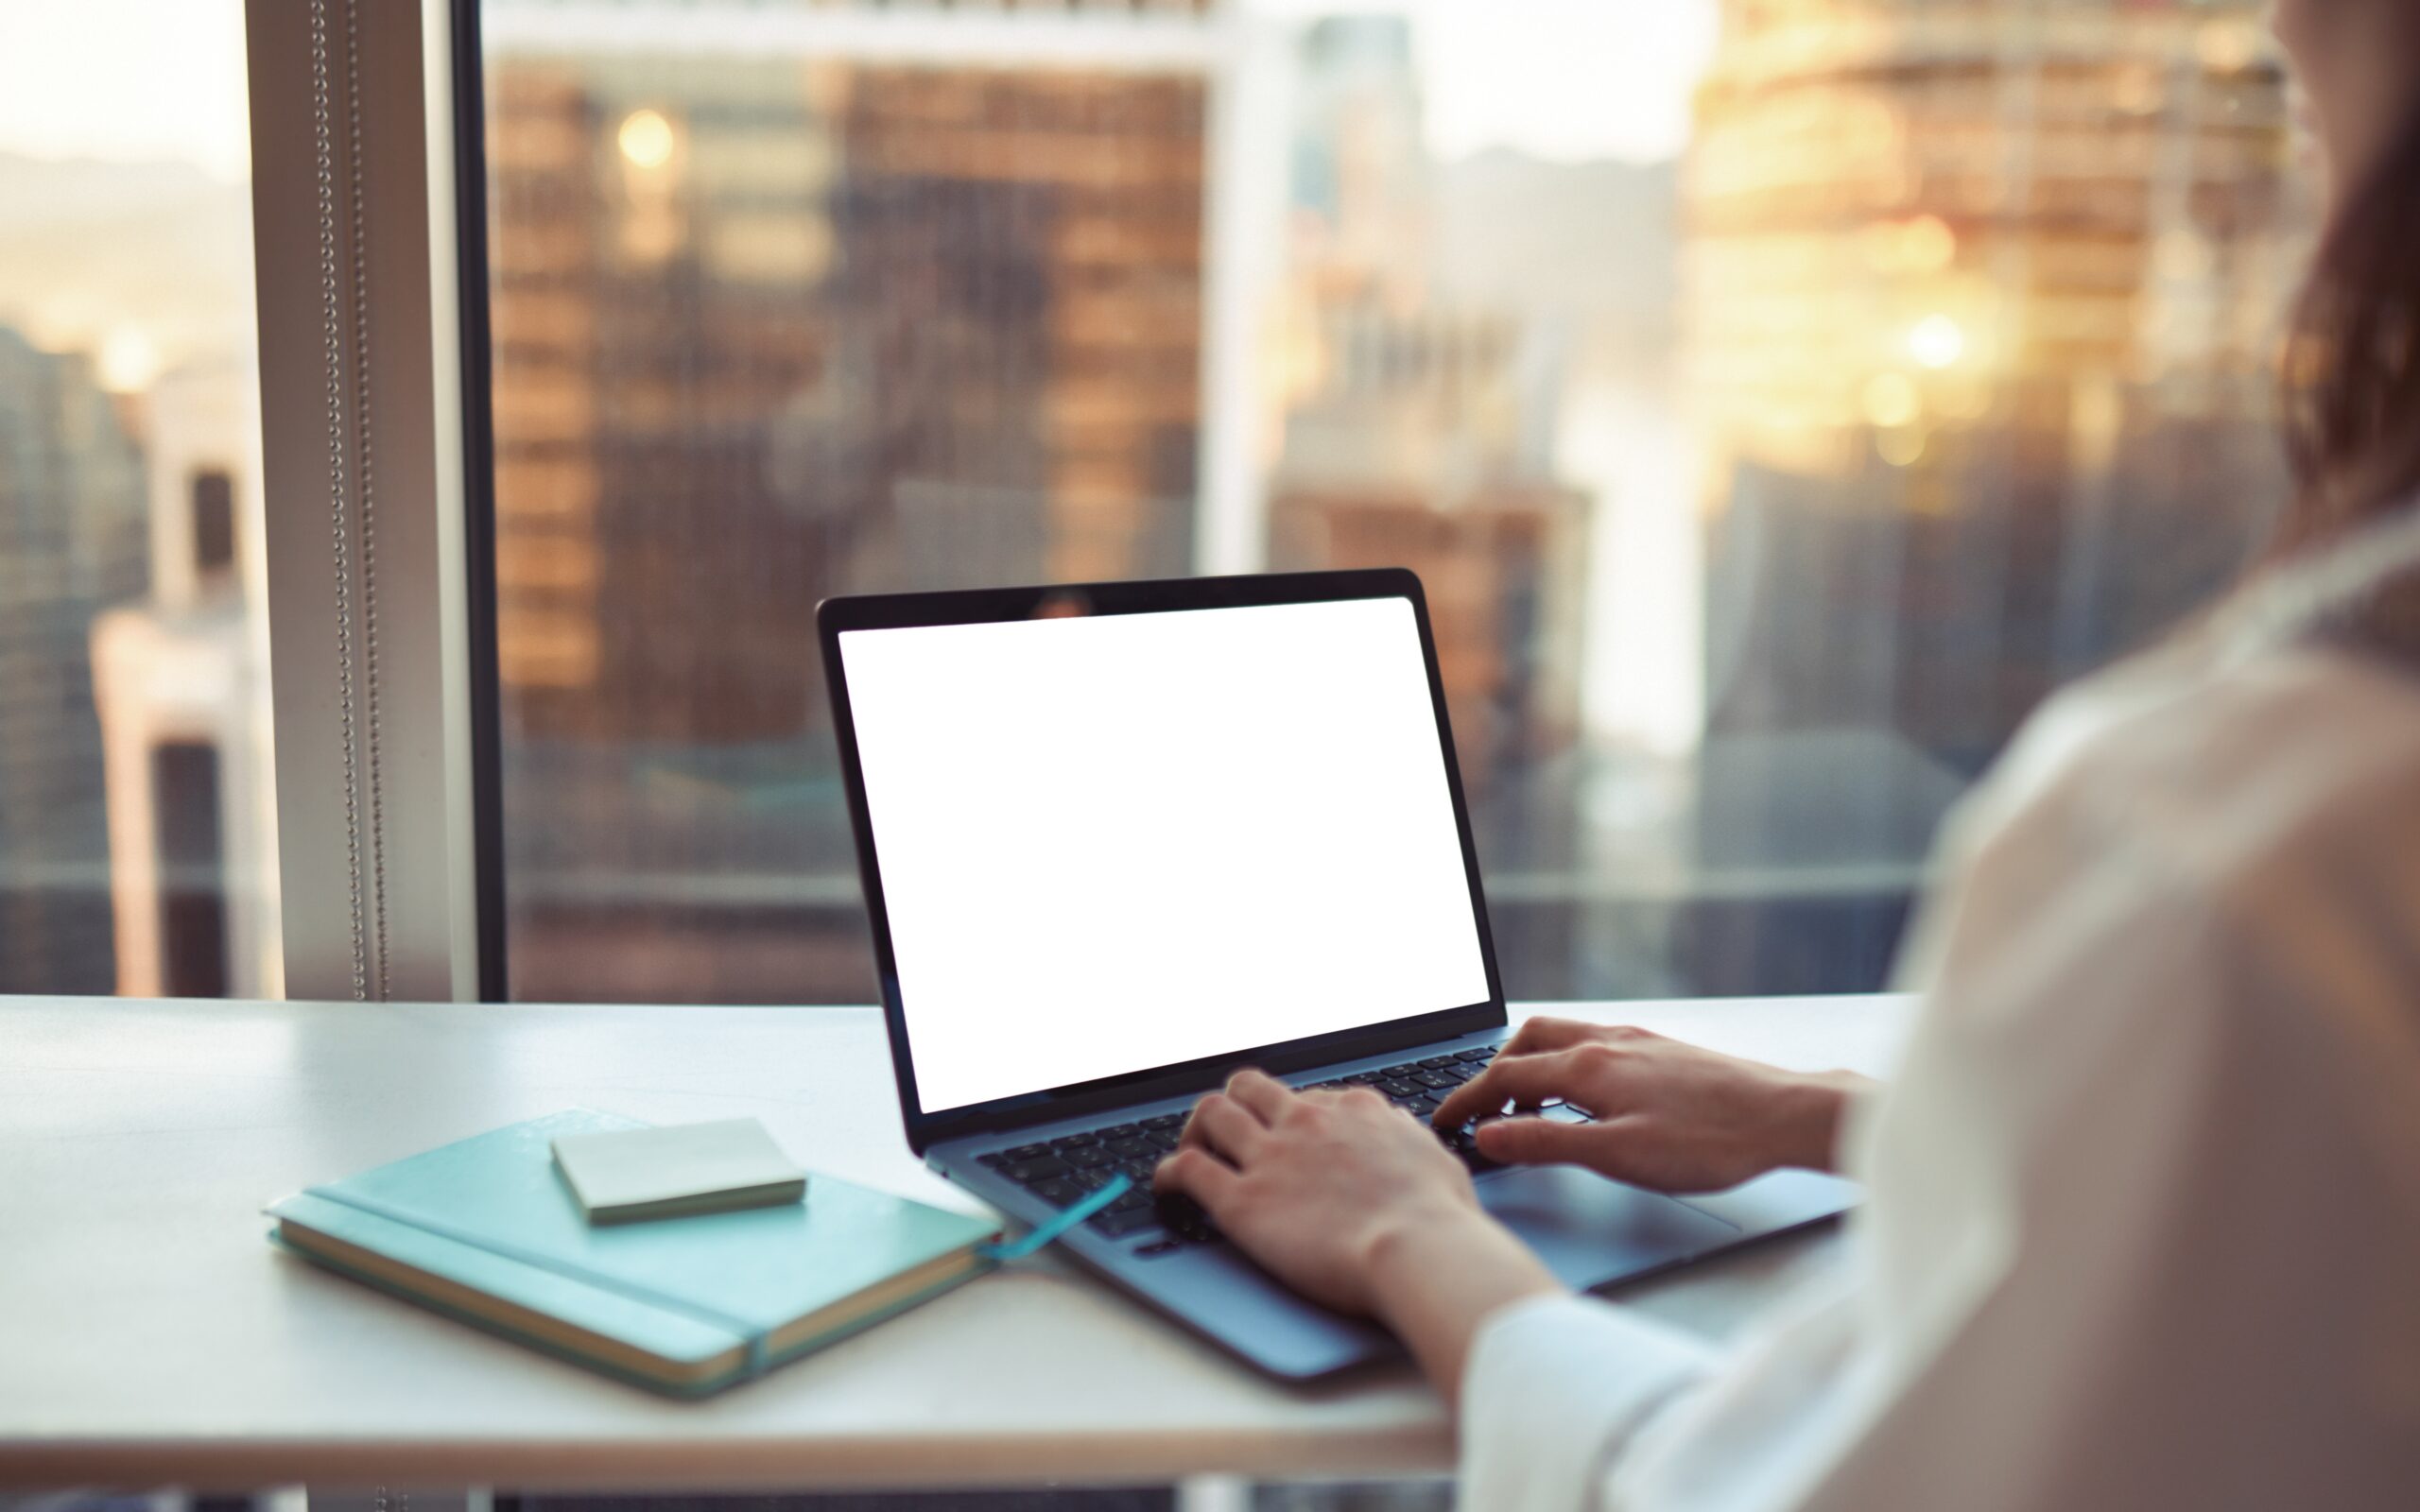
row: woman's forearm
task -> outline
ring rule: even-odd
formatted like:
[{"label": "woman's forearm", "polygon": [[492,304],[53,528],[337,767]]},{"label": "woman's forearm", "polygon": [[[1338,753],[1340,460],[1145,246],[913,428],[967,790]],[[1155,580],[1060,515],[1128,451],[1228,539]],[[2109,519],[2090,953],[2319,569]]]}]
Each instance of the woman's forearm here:
[{"label": "woman's forearm", "polygon": [[1388,1232],[1377,1240],[1367,1259],[1379,1317],[1403,1340],[1447,1404],[1457,1404],[1465,1360],[1480,1325],[1492,1313],[1517,1300],[1566,1290],[1517,1237],[1486,1214],[1475,1211],[1450,1221],[1421,1224]]}]

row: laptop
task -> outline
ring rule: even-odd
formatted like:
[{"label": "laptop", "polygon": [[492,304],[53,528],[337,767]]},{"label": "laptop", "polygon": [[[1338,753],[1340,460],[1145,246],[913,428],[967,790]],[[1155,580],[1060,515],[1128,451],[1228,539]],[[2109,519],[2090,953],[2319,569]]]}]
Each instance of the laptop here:
[{"label": "laptop", "polygon": [[[1135,1187],[1065,1236],[1066,1254],[1272,1376],[1314,1379],[1393,1351],[1382,1331],[1302,1299],[1225,1242],[1201,1209],[1150,1193],[1152,1166],[1175,1145],[1191,1103],[1240,1066],[1257,1066],[1298,1087],[1370,1086],[1418,1116],[1486,1065],[1507,1037],[1508,1020],[1422,587],[1409,571],[1383,570],[841,597],[820,606],[819,624],[907,1137],[927,1165],[1017,1220],[1038,1225],[1123,1174]],[[1684,1263],[1838,1213],[1855,1199],[1852,1184],[1812,1172],[1779,1172],[1719,1194],[1674,1199],[1568,1167],[1493,1167],[1463,1128],[1440,1136],[1473,1170],[1479,1198],[1572,1287],[1590,1288]]]}]

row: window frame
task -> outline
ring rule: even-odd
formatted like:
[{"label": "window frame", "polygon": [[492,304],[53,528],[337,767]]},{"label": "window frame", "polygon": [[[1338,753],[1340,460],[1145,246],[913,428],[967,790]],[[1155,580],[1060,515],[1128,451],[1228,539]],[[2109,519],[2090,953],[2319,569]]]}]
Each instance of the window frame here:
[{"label": "window frame", "polygon": [[[424,0],[412,7],[358,0],[245,0],[259,312],[276,787],[289,996],[506,1002],[510,995],[501,683],[497,652],[490,278],[482,0]],[[1264,66],[1286,43],[1278,24],[1223,7],[1194,34],[1089,40],[1079,25],[1054,44],[1069,57],[1126,66],[1199,66],[1210,97],[1196,570],[1209,575],[1261,571],[1267,552],[1254,321],[1220,317],[1256,308],[1281,275],[1282,175],[1235,171],[1246,160],[1284,161],[1282,69]],[[800,21],[890,57],[942,59],[964,45],[913,17],[814,14]],[[377,223],[357,250],[339,223],[333,281],[323,262],[320,111],[334,105],[332,189],[339,215],[356,195]],[[374,510],[365,523],[358,489],[332,472],[333,451],[372,455]],[[331,654],[330,636],[349,603],[358,618]]]},{"label": "window frame", "polygon": [[388,6],[361,0],[247,0],[245,21],[251,139],[273,728],[286,990],[293,998],[458,1001],[500,997],[502,935],[479,874],[496,826],[481,805],[477,730],[494,720],[476,696],[480,615],[475,590],[484,547],[475,528],[486,474],[471,463],[486,429],[484,369],[464,358],[484,347],[484,283],[463,286],[468,248],[483,249],[484,211],[460,169],[478,140],[461,133],[460,60],[476,61],[475,4],[466,0]]}]

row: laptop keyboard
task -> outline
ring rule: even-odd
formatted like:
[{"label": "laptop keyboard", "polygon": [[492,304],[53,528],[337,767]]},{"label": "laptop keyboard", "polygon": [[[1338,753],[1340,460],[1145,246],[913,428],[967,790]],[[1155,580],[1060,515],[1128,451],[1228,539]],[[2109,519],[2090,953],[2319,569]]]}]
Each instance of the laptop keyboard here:
[{"label": "laptop keyboard", "polygon": [[[1164,1236],[1135,1251],[1146,1256],[1167,1253],[1191,1245],[1216,1242],[1220,1237],[1206,1214],[1188,1197],[1153,1194],[1150,1186],[1157,1162],[1177,1148],[1186,1118],[1172,1112],[988,1153],[977,1160],[1057,1207],[1067,1207],[1122,1174],[1133,1183],[1132,1189],[1087,1223],[1105,1237],[1122,1238],[1152,1229],[1165,1230]],[[1447,1094],[1484,1069],[1496,1052],[1494,1046],[1432,1056],[1304,1086],[1298,1090],[1370,1087],[1425,1122]],[[1498,1168],[1477,1150],[1472,1128],[1437,1131],[1439,1139],[1475,1174]]]}]

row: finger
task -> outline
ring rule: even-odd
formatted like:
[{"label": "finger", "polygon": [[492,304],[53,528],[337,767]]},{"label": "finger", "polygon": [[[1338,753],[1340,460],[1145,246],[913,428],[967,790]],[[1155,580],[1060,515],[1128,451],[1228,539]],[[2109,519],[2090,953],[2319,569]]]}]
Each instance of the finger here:
[{"label": "finger", "polygon": [[1181,1138],[1180,1148],[1192,1146],[1217,1154],[1234,1165],[1248,1161],[1270,1132],[1257,1117],[1226,1094],[1213,1092],[1200,1101]]},{"label": "finger", "polygon": [[1474,1118],[1500,1111],[1509,1102],[1534,1105],[1548,1096],[1569,1095],[1575,1072],[1568,1051],[1536,1055],[1500,1056],[1484,1072],[1449,1094],[1431,1116],[1437,1126],[1455,1127]]},{"label": "finger", "polygon": [[1525,1021],[1506,1045],[1502,1054],[1517,1056],[1563,1050],[1590,1040],[1600,1032],[1600,1026],[1581,1021],[1541,1016]]},{"label": "finger", "polygon": [[1590,1124],[1574,1125],[1538,1117],[1513,1117],[1480,1123],[1476,1130],[1478,1151],[1489,1159],[1505,1164],[1599,1163],[1604,1159],[1608,1125]]},{"label": "finger", "polygon": [[1211,1092],[1198,1099],[1186,1117],[1186,1121],[1180,1130],[1180,1146],[1196,1145],[1208,1148],[1208,1127],[1200,1118],[1202,1108],[1215,1099],[1223,1098],[1223,1092]]},{"label": "finger", "polygon": [[1183,1148],[1160,1161],[1154,1170],[1152,1184],[1154,1191],[1164,1194],[1184,1194],[1191,1197],[1215,1215],[1233,1198],[1241,1176],[1209,1153],[1200,1148]]},{"label": "finger", "polygon": [[1229,1098],[1246,1108],[1266,1125],[1273,1125],[1297,1095],[1292,1090],[1258,1070],[1249,1068],[1237,1072],[1226,1082],[1225,1092]]}]

